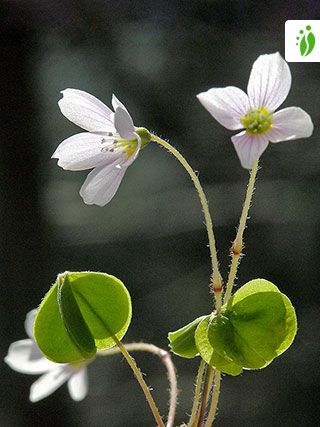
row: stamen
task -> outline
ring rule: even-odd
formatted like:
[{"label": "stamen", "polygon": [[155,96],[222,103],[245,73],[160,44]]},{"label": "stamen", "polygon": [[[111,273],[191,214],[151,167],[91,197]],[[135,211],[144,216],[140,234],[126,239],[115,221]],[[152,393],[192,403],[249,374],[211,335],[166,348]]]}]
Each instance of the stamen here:
[{"label": "stamen", "polygon": [[272,112],[269,112],[266,108],[262,107],[258,109],[253,109],[249,110],[247,114],[241,118],[241,122],[246,129],[249,134],[253,135],[262,134],[268,131],[272,126]]},{"label": "stamen", "polygon": [[104,134],[104,136],[101,140],[101,144],[107,144],[106,146],[101,149],[101,152],[119,153],[119,155],[124,152],[128,157],[129,158],[134,152],[136,148],[137,140],[128,140],[123,138],[118,134],[109,132]]}]

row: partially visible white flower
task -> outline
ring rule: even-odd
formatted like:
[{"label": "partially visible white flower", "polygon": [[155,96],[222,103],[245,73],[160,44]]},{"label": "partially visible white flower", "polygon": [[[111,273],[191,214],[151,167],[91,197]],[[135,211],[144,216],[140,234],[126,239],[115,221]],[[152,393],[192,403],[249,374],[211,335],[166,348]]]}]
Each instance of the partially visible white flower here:
[{"label": "partially visible white flower", "polygon": [[197,95],[200,102],[218,122],[228,129],[233,130],[245,129],[231,138],[243,168],[251,169],[254,161],[258,159],[268,146],[269,142],[275,143],[312,136],[313,126],[310,116],[305,111],[298,107],[290,107],[273,113],[285,100],[291,87],[291,73],[288,65],[278,52],[274,54],[262,55],[254,62],[249,79],[247,90],[248,95],[238,88],[231,86],[224,88],[213,88]]},{"label": "partially visible white flower", "polygon": [[27,314],[25,324],[25,329],[29,338],[15,342],[9,346],[8,354],[4,360],[12,369],[18,372],[26,374],[43,374],[39,379],[32,384],[29,397],[31,402],[36,402],[50,395],[63,384],[67,382],[69,392],[71,396],[75,401],[79,401],[86,397],[88,390],[88,384],[87,369],[85,365],[60,364],[54,363],[45,358],[36,343],[33,337],[33,324],[37,310],[32,310]]},{"label": "partially visible white flower", "polygon": [[142,146],[150,141],[150,134],[145,128],[135,128],[131,117],[124,105],[113,94],[112,101],[114,112],[95,97],[83,91],[74,89],[67,89],[62,91],[63,97],[58,103],[62,114],[74,123],[89,132],[80,133],[72,136],[63,141],[51,157],[58,159],[58,165],[64,169],[75,171],[93,169],[88,175],[80,190],[80,194],[86,204],[106,205],[114,196],[128,167],[132,164],[137,157]]}]

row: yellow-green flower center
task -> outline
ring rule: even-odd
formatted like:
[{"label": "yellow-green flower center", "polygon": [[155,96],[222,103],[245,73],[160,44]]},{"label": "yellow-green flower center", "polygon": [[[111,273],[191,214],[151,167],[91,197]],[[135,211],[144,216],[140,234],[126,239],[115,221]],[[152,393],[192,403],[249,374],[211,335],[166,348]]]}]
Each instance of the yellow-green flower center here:
[{"label": "yellow-green flower center", "polygon": [[[100,150],[112,153],[119,151],[125,152],[129,159],[133,155],[137,147],[138,143],[138,139],[125,139],[121,137],[118,133],[108,133],[107,138],[103,138],[100,143],[105,144],[105,143],[109,144]],[[141,148],[144,148],[151,140],[151,134],[147,129],[143,128],[135,128],[135,131],[139,136],[141,140]]]},{"label": "yellow-green flower center", "polygon": [[272,114],[273,113],[262,107],[258,109],[252,109],[248,111],[246,115],[241,118],[241,122],[249,134],[254,135],[262,134],[268,131],[272,126]]},{"label": "yellow-green flower center", "polygon": [[[137,147],[138,142],[137,139],[133,140],[118,139],[119,146],[122,146],[129,158],[134,153]],[[151,135],[147,129],[143,128],[135,128],[135,132],[140,136],[141,140],[141,149],[145,147],[151,140]]]}]

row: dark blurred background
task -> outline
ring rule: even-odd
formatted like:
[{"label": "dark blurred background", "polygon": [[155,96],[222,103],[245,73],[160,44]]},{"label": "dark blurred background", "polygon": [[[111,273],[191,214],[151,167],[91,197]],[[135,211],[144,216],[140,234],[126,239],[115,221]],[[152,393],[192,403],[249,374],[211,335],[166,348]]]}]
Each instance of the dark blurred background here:
[{"label": "dark blurred background", "polygon": [[[165,0],[159,1],[47,0],[0,0],[1,69],[0,80],[1,108],[0,178],[1,338],[1,359],[5,356],[10,343],[25,337],[23,323],[27,311],[37,306],[58,273],[67,270],[95,270],[108,272],[121,278],[131,292],[134,312],[132,325],[124,341],[143,340],[167,348],[167,333],[210,311],[208,288],[210,267],[206,233],[196,193],[186,173],[172,157],[155,145],[148,146],[129,170],[114,200],[105,208],[85,206],[78,192],[87,172],[63,172],[50,157],[60,141],[80,130],[61,115],[57,105],[60,90],[71,87],[88,91],[109,104],[113,92],[126,104],[135,122],[169,139],[187,158],[197,171],[208,195],[216,232],[222,270],[225,276],[229,262],[228,253],[241,210],[248,174],[240,165],[230,140],[231,133],[213,120],[194,95],[213,86],[233,85],[245,89],[253,61],[261,54],[279,51],[284,55],[284,24],[287,19],[316,19],[320,17],[320,1],[287,1]],[[259,372],[248,371],[239,377],[224,377],[216,426],[319,426],[319,346],[320,296],[318,283],[320,239],[320,150],[319,137],[320,63],[291,63],[293,85],[285,106],[297,105],[309,112],[316,127],[312,138],[270,146],[263,156],[249,226],[245,234],[246,252],[238,276],[239,285],[259,276],[276,283],[290,298],[297,309],[299,331],[292,348],[269,367]],[[99,359],[89,367],[90,389],[88,397],[81,403],[72,402],[65,385],[47,399],[35,404],[28,402],[29,387],[36,378],[11,371],[5,364],[1,363],[1,401],[0,426],[39,426],[148,427],[154,424],[143,396],[129,369],[120,356]],[[136,359],[154,392],[162,414],[166,413],[167,383],[163,367],[155,356],[136,354]],[[199,362],[175,358],[181,391],[176,424],[183,423],[191,407],[195,372]]]}]

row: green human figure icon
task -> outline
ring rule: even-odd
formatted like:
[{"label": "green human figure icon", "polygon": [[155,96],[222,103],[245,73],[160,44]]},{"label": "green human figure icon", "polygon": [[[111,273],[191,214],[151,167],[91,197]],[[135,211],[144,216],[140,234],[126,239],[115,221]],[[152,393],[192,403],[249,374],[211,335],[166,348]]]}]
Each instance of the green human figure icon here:
[{"label": "green human figure icon", "polygon": [[304,30],[300,30],[299,33],[300,35],[296,37],[297,43],[296,41],[296,45],[300,45],[300,52],[301,56],[305,57],[310,54],[313,50],[315,45],[315,38],[314,34],[311,30],[311,26],[307,24],[306,29],[306,33]]}]

